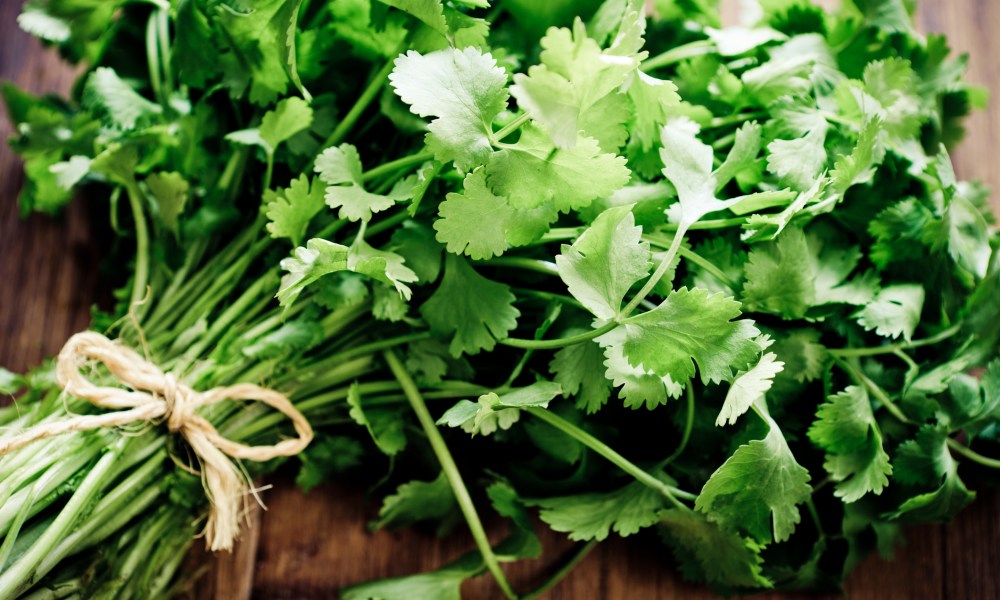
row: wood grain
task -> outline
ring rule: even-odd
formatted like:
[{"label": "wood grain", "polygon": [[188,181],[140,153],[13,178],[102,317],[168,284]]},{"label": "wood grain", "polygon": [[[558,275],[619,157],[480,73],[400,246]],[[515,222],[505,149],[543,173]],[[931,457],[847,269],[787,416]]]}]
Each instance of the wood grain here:
[{"label": "wood grain", "polygon": [[[196,552],[191,565],[211,565],[209,574],[196,586],[198,599],[334,598],[341,586],[375,578],[407,574],[440,566],[471,548],[471,540],[460,534],[441,540],[420,531],[368,533],[365,524],[378,508],[361,490],[332,484],[302,495],[290,481],[277,478],[275,488],[264,495],[269,510],[253,518],[259,524],[234,553],[209,557]],[[107,220],[100,204],[75,202],[60,219],[37,216],[20,219],[15,199],[22,180],[18,161],[4,144],[0,154],[0,364],[21,371],[56,353],[69,335],[87,326],[90,304],[108,295],[98,275],[97,264],[109,242],[106,233],[92,224]],[[1000,579],[996,572],[1000,548],[1000,494],[986,494],[948,527],[928,526],[908,531],[909,544],[898,550],[892,563],[874,557],[863,564],[847,582],[846,594],[858,600],[987,599],[1000,598]],[[663,547],[642,538],[626,543],[616,539],[602,544],[565,580],[546,597],[554,599],[713,598],[713,594],[679,580]],[[1000,2],[993,0],[923,1],[918,18],[922,30],[947,33],[955,50],[970,53],[969,79],[1000,97],[1000,42],[993,35],[1000,27]],[[19,1],[0,0],[0,78],[36,92],[66,92],[73,78],[72,71],[15,26]],[[1000,190],[1000,176],[995,157],[1000,155],[1000,112],[995,105],[969,119],[967,139],[954,155],[959,176],[979,179]],[[527,561],[506,567],[517,589],[528,589],[554,564]],[[483,576],[463,589],[467,598],[498,598],[493,581]],[[547,532],[542,537],[548,561],[573,547],[563,536]],[[0,119],[0,138],[12,133],[8,119]],[[797,594],[766,594],[758,597],[789,600]],[[489,527],[495,539],[503,535],[502,525]]]}]

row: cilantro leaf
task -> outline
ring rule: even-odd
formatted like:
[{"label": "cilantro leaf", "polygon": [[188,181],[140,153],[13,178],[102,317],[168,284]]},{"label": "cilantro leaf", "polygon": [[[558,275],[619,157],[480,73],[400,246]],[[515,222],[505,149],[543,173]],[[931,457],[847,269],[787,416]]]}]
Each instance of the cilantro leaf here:
[{"label": "cilantro leaf", "polygon": [[498,429],[507,430],[520,419],[519,407],[534,406],[545,408],[551,400],[562,393],[561,385],[551,382],[542,381],[499,395],[492,392],[480,396],[477,404],[464,399],[444,413],[437,423],[454,427],[462,427],[467,433],[489,435]]},{"label": "cilantro leaf", "polygon": [[373,248],[359,236],[350,248],[347,259],[347,268],[353,271],[383,282],[392,285],[403,299],[410,300],[411,290],[406,284],[416,282],[419,278],[410,268],[406,266],[404,258],[396,253]]},{"label": "cilantro leaf", "polygon": [[613,50],[604,51],[587,33],[583,22],[577,18],[572,30],[565,28],[552,28],[540,43],[543,49],[541,55],[542,64],[531,67],[527,74],[515,74],[511,93],[536,122],[544,126],[558,148],[571,148],[578,143],[579,132],[583,131],[585,136],[594,134],[580,122],[604,98],[614,92],[624,83],[626,78],[638,65],[638,57],[616,55]]},{"label": "cilantro leaf", "polygon": [[624,343],[628,335],[624,328],[616,328],[596,341],[605,345],[605,377],[616,387],[620,387],[619,394],[626,408],[638,409],[644,406],[650,410],[667,403],[669,399],[676,399],[683,393],[685,382],[675,382],[670,375],[659,375],[653,371],[642,366],[631,365],[624,351]]},{"label": "cilantro leaf", "polygon": [[936,487],[931,491],[910,497],[901,504],[898,509],[890,514],[890,518],[911,522],[946,522],[972,501],[976,494],[968,489],[957,474],[958,464],[951,455],[946,443],[948,433],[942,428],[928,425],[919,430],[915,439],[902,443],[897,452],[895,479],[908,483],[930,484]]},{"label": "cilantro leaf", "polygon": [[492,152],[492,124],[497,115],[507,107],[508,92],[506,87],[507,75],[491,55],[472,47],[461,50],[441,50],[424,55],[411,51],[395,60],[395,68],[388,78],[398,96],[410,106],[412,112],[423,117],[436,117],[428,126],[427,143],[441,162],[454,161],[459,169],[468,171],[483,163]]},{"label": "cilantro leaf", "polygon": [[777,542],[787,540],[800,520],[798,505],[810,498],[812,489],[808,484],[809,472],[797,463],[777,423],[768,416],[769,431],[764,439],[752,441],[739,447],[731,457],[713,473],[702,489],[695,502],[695,508],[724,527],[746,530],[757,542],[766,543],[772,539]]},{"label": "cilantro leaf", "polygon": [[566,283],[570,293],[599,319],[611,319],[619,315],[623,299],[630,288],[649,273],[651,258],[649,244],[641,239],[643,228],[636,226],[631,204],[609,209],[600,214],[586,231],[570,246],[564,245],[560,254],[555,258],[561,279]]},{"label": "cilantro leaf", "polygon": [[369,221],[374,213],[383,211],[395,205],[398,200],[406,199],[409,195],[404,191],[394,190],[387,195],[379,195],[365,191],[362,180],[362,164],[356,148],[349,144],[343,144],[338,147],[327,148],[316,159],[315,170],[321,180],[328,184],[325,197],[328,207],[339,210],[340,218],[355,221]]},{"label": "cilantro leaf", "polygon": [[487,279],[479,275],[462,259],[450,254],[446,258],[445,274],[437,290],[421,307],[421,313],[437,336],[451,337],[449,349],[454,357],[464,354],[476,354],[481,350],[492,350],[497,340],[504,337],[515,328],[520,313],[513,305],[515,297],[507,286]]},{"label": "cilantro leaf", "polygon": [[919,321],[925,295],[923,287],[918,284],[897,284],[881,288],[873,300],[857,313],[857,321],[867,330],[875,330],[878,335],[895,338],[901,335],[909,341]]},{"label": "cilantro leaf", "polygon": [[178,231],[178,218],[183,212],[189,196],[189,185],[179,172],[158,172],[150,175],[145,179],[145,183],[156,202],[157,213],[160,222],[168,230],[176,235]]},{"label": "cilantro leaf", "polygon": [[622,325],[624,340],[620,342],[607,334],[596,339],[603,346],[620,344],[629,364],[651,370],[660,376],[670,376],[673,381],[684,384],[695,375],[694,363],[697,362],[703,383],[716,382],[732,377],[733,369],[745,368],[758,356],[759,348],[753,341],[759,332],[750,320],[732,321],[740,315],[739,303],[720,294],[709,295],[705,290],[681,288],[671,292],[659,306],[649,312],[628,318]]},{"label": "cilantro leaf", "polygon": [[762,572],[763,558],[759,555],[763,547],[750,538],[745,538],[734,532],[726,529],[697,512],[675,508],[660,512],[663,536],[670,542],[675,554],[682,566],[691,565],[685,574],[708,582],[730,587],[770,588],[773,584]]},{"label": "cilantro leaf", "polygon": [[287,189],[269,190],[265,191],[264,198],[266,205],[265,214],[268,218],[267,229],[273,238],[288,238],[297,247],[305,236],[309,223],[324,208],[324,189],[317,179],[311,180],[303,174],[292,180]]},{"label": "cilantro leaf", "polygon": [[302,85],[297,71],[296,40],[295,34],[301,0],[256,0],[248,10],[239,11],[224,3],[215,5],[216,19],[226,33],[226,38],[231,41],[231,50],[239,56],[237,64],[247,67],[251,76],[249,100],[256,105],[262,106],[272,103],[277,97],[285,94],[291,82],[308,100],[309,96]]},{"label": "cilantro leaf", "polygon": [[752,249],[744,266],[746,281],[743,290],[743,300],[749,310],[760,310],[778,314],[791,318],[801,318],[815,302],[815,276],[809,256],[810,253],[805,236],[801,229],[793,228],[787,230],[773,242]]},{"label": "cilantro leaf", "polygon": [[387,496],[384,500],[377,519],[371,523],[372,529],[377,530],[386,528],[395,529],[411,525],[418,522],[430,520],[435,521],[442,521],[445,526],[453,523],[457,508],[454,493],[442,471],[435,479],[428,482],[416,480],[400,485],[394,494]]},{"label": "cilantro leaf", "polygon": [[809,439],[827,451],[827,458],[824,466],[837,483],[835,494],[848,503],[855,502],[868,493],[880,494],[888,484],[888,476],[892,474],[889,458],[883,448],[881,432],[876,422],[866,390],[859,386],[850,386],[840,393],[830,396],[817,412],[817,419],[808,431]]},{"label": "cilantro leaf", "polygon": [[762,355],[756,365],[747,371],[740,372],[733,381],[727,394],[722,408],[716,420],[716,426],[732,424],[754,404],[762,399],[767,391],[771,389],[774,376],[783,370],[785,364],[777,360],[776,353],[770,352]]},{"label": "cilantro leaf", "polygon": [[438,241],[445,244],[449,252],[465,254],[476,260],[482,260],[503,254],[509,247],[508,231],[519,226],[518,211],[507,203],[505,198],[495,195],[486,184],[484,169],[477,169],[465,177],[463,193],[449,193],[438,208],[440,217],[434,224]]},{"label": "cilantro leaf", "polygon": [[323,276],[337,271],[346,270],[349,248],[316,237],[308,241],[305,247],[298,247],[293,251],[293,256],[283,259],[280,263],[281,268],[288,273],[282,277],[279,290],[276,295],[283,306],[290,306],[298,297],[306,287]]},{"label": "cilantro leaf", "polygon": [[504,145],[502,150],[491,155],[485,169],[487,183],[496,194],[506,197],[512,206],[519,208],[535,208],[547,206],[561,212],[568,212],[589,206],[595,199],[608,196],[628,182],[630,175],[624,158],[603,152],[593,138],[580,137],[571,149],[556,149],[546,135],[536,127],[527,124],[521,131],[521,137],[515,145]]},{"label": "cilantro leaf", "polygon": [[570,539],[578,541],[596,540],[603,541],[612,530],[624,538],[659,522],[659,512],[665,504],[665,498],[658,492],[639,482],[633,482],[617,490],[606,493],[593,493],[537,500],[537,505],[541,507],[538,517],[556,531],[568,533]]},{"label": "cilantro leaf", "polygon": [[609,381],[604,375],[604,357],[599,346],[591,341],[568,346],[557,351],[549,365],[555,382],[559,384],[566,395],[575,396],[577,407],[589,414],[597,412],[608,400],[611,390]]},{"label": "cilantro leaf", "polygon": [[348,389],[347,402],[351,419],[360,426],[366,428],[373,441],[380,451],[390,457],[394,456],[406,447],[407,441],[403,423],[397,411],[383,408],[373,408],[366,410],[363,405],[363,401],[358,383],[354,381]]},{"label": "cilantro leaf", "polygon": [[107,67],[98,67],[90,75],[84,85],[82,100],[83,104],[96,114],[100,115],[109,124],[122,130],[129,131],[149,125],[163,112],[161,107],[143,97],[118,76],[114,69]]}]

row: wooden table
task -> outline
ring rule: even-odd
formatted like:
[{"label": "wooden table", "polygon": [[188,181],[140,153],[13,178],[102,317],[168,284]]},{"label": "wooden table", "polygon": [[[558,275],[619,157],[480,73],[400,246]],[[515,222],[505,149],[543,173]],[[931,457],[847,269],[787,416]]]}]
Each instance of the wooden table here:
[{"label": "wooden table", "polygon": [[[303,496],[289,480],[278,478],[276,488],[263,494],[270,510],[253,518],[260,525],[246,535],[236,552],[211,558],[211,572],[197,584],[196,597],[205,599],[278,598],[330,598],[345,584],[435,568],[472,547],[471,540],[458,536],[441,541],[415,531],[369,534],[364,524],[377,510],[377,504],[359,490],[330,485]],[[96,271],[108,236],[92,226],[88,211],[98,211],[94,222],[104,219],[102,204],[76,201],[60,219],[34,215],[21,221],[15,201],[22,178],[18,161],[4,143],[0,150],[0,365],[21,371],[56,353],[70,334],[88,327],[90,304],[109,296]],[[949,527],[929,526],[911,529],[907,546],[898,549],[893,563],[872,557],[847,582],[847,593],[856,599],[1000,599],[1000,495],[985,493]],[[714,598],[704,589],[681,582],[662,547],[626,544],[618,540],[602,544],[548,596],[553,599]],[[1000,2],[993,0],[923,0],[918,21],[923,31],[946,32],[956,50],[971,53],[969,79],[1000,97],[1000,41],[995,37],[1000,25]],[[65,92],[73,78],[72,71],[15,26],[20,1],[0,0],[0,78],[37,92]],[[970,118],[968,138],[954,155],[959,176],[982,179],[1000,191],[1000,110],[995,102],[991,110]],[[507,568],[514,585],[525,590],[548,566],[527,560]],[[491,579],[482,577],[465,587],[467,598],[498,598]],[[547,550],[570,547],[561,535],[546,533],[542,540]],[[8,138],[12,127],[6,118],[0,119],[0,138]],[[766,593],[763,598],[791,598],[795,595]],[[497,538],[504,533],[492,527]],[[993,205],[1000,208],[1000,194]]]}]

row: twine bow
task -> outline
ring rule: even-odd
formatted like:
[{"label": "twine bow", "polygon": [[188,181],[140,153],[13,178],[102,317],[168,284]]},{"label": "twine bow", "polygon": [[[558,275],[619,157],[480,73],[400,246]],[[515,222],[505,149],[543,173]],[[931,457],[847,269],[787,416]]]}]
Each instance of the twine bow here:
[{"label": "twine bow", "polygon": [[[59,354],[56,369],[56,380],[64,391],[100,407],[116,411],[97,415],[82,415],[58,422],[41,424],[7,440],[0,440],[0,456],[42,439],[71,432],[119,426],[146,421],[163,420],[169,431],[182,435],[202,464],[201,477],[211,507],[205,531],[210,550],[230,550],[238,533],[241,510],[249,492],[247,478],[231,459],[266,461],[277,457],[298,455],[314,437],[310,424],[283,394],[252,384],[245,383],[198,392],[164,372],[135,352],[95,332],[83,332],[71,336]],[[197,408],[227,400],[255,400],[269,405],[289,418],[298,436],[269,446],[246,446],[223,437],[208,420],[196,413]],[[90,360],[102,363],[116,380],[132,390],[96,385],[80,371]]]}]

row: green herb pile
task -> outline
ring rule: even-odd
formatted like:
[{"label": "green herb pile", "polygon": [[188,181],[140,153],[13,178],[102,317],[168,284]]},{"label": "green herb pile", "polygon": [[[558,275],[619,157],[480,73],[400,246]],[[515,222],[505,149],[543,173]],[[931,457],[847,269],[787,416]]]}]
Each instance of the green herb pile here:
[{"label": "green herb pile", "polygon": [[[947,522],[994,479],[1000,453],[1000,256],[984,186],[956,180],[946,149],[962,137],[962,116],[985,103],[984,93],[963,83],[964,59],[951,57],[944,38],[916,34],[905,0],[854,0],[832,15],[803,0],[762,0],[745,11],[743,24],[724,28],[712,1],[488,2],[484,0],[195,0],[91,3],[80,0],[29,0],[18,23],[86,66],[71,99],[37,98],[7,86],[4,91],[27,177],[21,200],[25,210],[56,211],[78,193],[107,198],[113,228],[121,235],[108,263],[121,288],[117,307],[94,322],[199,390],[244,380],[287,392],[321,432],[300,460],[299,484],[307,489],[333,476],[361,481],[385,497],[374,527],[468,527],[477,547],[438,571],[349,587],[344,598],[458,598],[462,581],[488,572],[506,597],[533,598],[555,584],[566,569],[533,591],[511,589],[501,563],[539,557],[538,521],[580,543],[571,563],[610,535],[660,537],[663,563],[726,593],[766,588],[835,589],[871,549],[888,553],[909,523]],[[116,598],[157,596],[184,588],[176,573],[207,503],[183,444],[155,424],[136,432],[98,431],[49,440],[0,457],[0,597],[40,593]],[[0,440],[32,424],[94,409],[63,395],[43,369],[22,378],[0,371],[0,389],[23,392],[18,409],[0,409]],[[279,415],[233,404],[204,414],[232,439],[274,439],[287,432]],[[509,522],[509,537],[491,546],[480,517],[493,512]],[[276,465],[246,465],[257,475]]]}]

